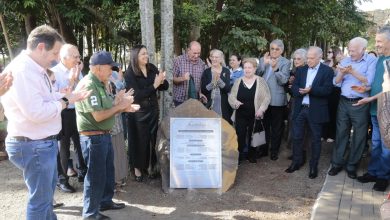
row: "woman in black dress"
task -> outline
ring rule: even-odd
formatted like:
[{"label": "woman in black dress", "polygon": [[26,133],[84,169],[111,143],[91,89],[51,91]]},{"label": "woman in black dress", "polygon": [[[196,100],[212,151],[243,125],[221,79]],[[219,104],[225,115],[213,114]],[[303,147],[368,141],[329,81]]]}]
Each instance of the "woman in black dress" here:
[{"label": "woman in black dress", "polygon": [[136,181],[141,182],[150,162],[152,166],[156,164],[156,156],[154,148],[155,147],[158,121],[159,111],[156,91],[168,90],[169,85],[165,78],[165,72],[159,72],[156,66],[148,62],[148,55],[146,47],[142,45],[138,45],[132,48],[129,67],[125,75],[126,91],[133,87],[134,91],[134,104],[139,104],[140,108],[139,111],[128,114],[128,138],[130,167],[134,167],[134,172]]},{"label": "woman in black dress", "polygon": [[[244,76],[235,81],[228,99],[229,103],[234,110],[232,118],[234,122],[238,141],[239,158],[239,162],[245,159],[244,149],[247,143],[251,143],[251,141],[246,139],[251,136],[255,120],[255,118],[262,119],[271,99],[270,91],[267,84],[263,78],[255,75],[257,64],[256,59],[252,58],[248,58],[243,60],[244,72]],[[256,163],[256,145],[248,148],[248,158],[251,163]]]},{"label": "woman in black dress", "polygon": [[230,91],[230,72],[228,68],[224,67],[224,56],[222,51],[214,49],[210,53],[211,67],[207,68],[203,73],[201,79],[201,90],[202,94],[206,96],[207,100],[206,107],[214,111],[220,115],[227,121],[231,124],[232,123],[230,118],[232,112],[230,106],[228,102],[228,94]]}]

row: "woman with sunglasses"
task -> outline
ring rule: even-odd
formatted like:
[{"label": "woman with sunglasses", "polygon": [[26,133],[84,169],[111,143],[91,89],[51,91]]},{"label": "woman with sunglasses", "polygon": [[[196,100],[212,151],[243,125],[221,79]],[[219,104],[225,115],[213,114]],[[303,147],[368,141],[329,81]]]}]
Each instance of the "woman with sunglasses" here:
[{"label": "woman with sunglasses", "polygon": [[[340,87],[334,86],[331,94],[328,99],[329,117],[330,117],[329,122],[324,125],[323,130],[323,139],[330,143],[334,142],[336,133],[336,121],[337,109],[341,91]],[[342,52],[339,47],[333,46],[328,49],[327,54],[327,61],[324,63],[331,67],[335,70],[340,61],[344,58],[344,56]],[[336,70],[335,73],[336,75]]]}]

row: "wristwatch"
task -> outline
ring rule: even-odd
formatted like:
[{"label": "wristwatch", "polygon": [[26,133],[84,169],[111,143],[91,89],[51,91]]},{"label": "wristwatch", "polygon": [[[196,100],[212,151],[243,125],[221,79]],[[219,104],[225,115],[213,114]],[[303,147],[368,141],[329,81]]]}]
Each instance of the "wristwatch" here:
[{"label": "wristwatch", "polygon": [[65,103],[66,107],[64,108],[67,108],[69,104],[69,100],[67,98],[64,97],[60,99],[63,100]]}]

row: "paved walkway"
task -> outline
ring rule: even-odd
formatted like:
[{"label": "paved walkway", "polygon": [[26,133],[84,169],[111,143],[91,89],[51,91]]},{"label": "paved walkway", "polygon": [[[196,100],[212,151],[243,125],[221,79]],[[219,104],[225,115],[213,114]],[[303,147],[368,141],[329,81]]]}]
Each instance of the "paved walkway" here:
[{"label": "paved walkway", "polygon": [[[389,188],[386,192],[379,192],[372,190],[374,183],[367,183],[363,184],[348,177],[344,170],[335,176],[331,176],[327,175],[325,182],[321,191],[318,196],[317,200],[314,205],[311,220],[342,220],[347,219],[356,220],[365,219],[363,220],[380,219],[380,207],[389,192]],[[366,168],[369,158],[364,158],[360,167]],[[362,175],[367,170],[360,169],[358,172],[358,176]]]}]

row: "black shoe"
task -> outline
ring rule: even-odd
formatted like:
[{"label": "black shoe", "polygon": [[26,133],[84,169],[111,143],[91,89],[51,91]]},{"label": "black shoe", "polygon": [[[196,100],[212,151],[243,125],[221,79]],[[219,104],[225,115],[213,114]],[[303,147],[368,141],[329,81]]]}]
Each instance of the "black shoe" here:
[{"label": "black shoe", "polygon": [[309,176],[310,179],[313,179],[317,177],[318,175],[318,171],[317,167],[310,167]]},{"label": "black shoe", "polygon": [[347,174],[349,178],[354,179],[358,178],[357,177],[357,175],[356,171],[348,171],[347,169]]},{"label": "black shoe", "polygon": [[268,156],[268,150],[263,149],[259,150],[259,152],[257,153],[257,157],[259,160],[259,158]]},{"label": "black shoe", "polygon": [[362,183],[375,182],[377,181],[377,178],[368,173],[366,173],[361,176],[357,177],[357,180]]},{"label": "black shoe", "polygon": [[80,176],[80,175],[76,178],[78,178],[78,182],[81,182],[79,183],[84,182],[84,180],[85,176]]},{"label": "black shoe", "polygon": [[373,190],[377,191],[384,192],[388,186],[389,185],[388,180],[384,179],[379,179],[379,177],[373,187]]},{"label": "black shoe", "polygon": [[57,183],[57,188],[66,193],[74,193],[75,191],[75,189],[67,182],[63,183]]},{"label": "black shoe", "polygon": [[100,207],[100,211],[103,211],[101,212],[108,210],[116,210],[125,208],[125,204],[123,203],[116,203],[112,202],[112,204],[107,206],[102,206]]},{"label": "black shoe", "polygon": [[274,161],[278,159],[278,157],[277,153],[271,153],[270,159]]},{"label": "black shoe", "polygon": [[82,219],[86,220],[110,220],[111,218],[100,213],[99,212],[96,216],[92,216],[85,218]]},{"label": "black shoe", "polygon": [[295,171],[300,169],[300,166],[297,164],[292,164],[284,171],[287,173],[291,173],[295,172]]},{"label": "black shoe", "polygon": [[337,175],[340,171],[342,171],[343,168],[341,167],[333,167],[328,171],[328,175],[333,176]]},{"label": "black shoe", "polygon": [[142,175],[140,176],[135,176],[135,181],[140,182],[144,181],[143,180],[143,176]]},{"label": "black shoe", "polygon": [[257,163],[257,159],[254,157],[248,157],[248,161],[251,163]]}]

